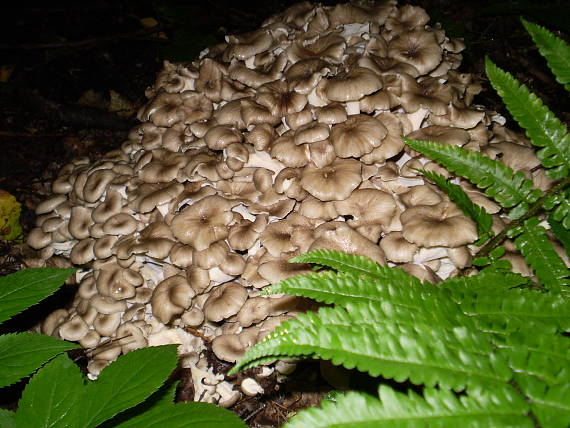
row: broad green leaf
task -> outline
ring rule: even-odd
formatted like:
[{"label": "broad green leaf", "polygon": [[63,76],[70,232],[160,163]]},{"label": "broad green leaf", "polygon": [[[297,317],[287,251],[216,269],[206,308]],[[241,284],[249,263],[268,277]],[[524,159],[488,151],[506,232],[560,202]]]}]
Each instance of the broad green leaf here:
[{"label": "broad green leaf", "polygon": [[61,353],[79,347],[78,345],[60,340],[53,337],[29,333],[18,333],[16,334],[8,334],[0,336],[0,387],[9,385],[30,374],[47,361]]},{"label": "broad green leaf", "polygon": [[174,404],[176,399],[176,390],[179,383],[178,381],[176,382],[169,382],[163,385],[148,398],[141,403],[127,410],[120,413],[111,419],[104,423],[104,427],[110,426],[114,427],[123,423],[141,414],[146,412],[155,407],[163,407],[169,405]]},{"label": "broad green leaf", "polygon": [[74,426],[75,422],[72,417],[71,409],[75,407],[84,388],[84,378],[77,365],[72,362],[67,355],[59,355],[37,372],[31,379],[24,391],[16,413],[16,419],[18,426],[24,427],[47,428],[53,427]]},{"label": "broad green leaf", "polygon": [[0,427],[5,428],[16,428],[16,426],[15,413],[11,411],[4,409],[0,409]]},{"label": "broad green leaf", "polygon": [[523,400],[507,390],[491,390],[475,397],[469,396],[459,398],[452,392],[428,388],[424,389],[424,397],[412,392],[405,394],[397,392],[387,385],[381,385],[379,389],[379,400],[367,394],[351,392],[338,396],[334,402],[324,400],[319,408],[311,408],[301,412],[287,423],[283,428],[365,428],[388,427],[445,427],[454,428],[459,427],[533,427],[534,423],[526,414],[528,406]]},{"label": "broad green leaf", "polygon": [[524,256],[526,261],[532,268],[541,283],[549,290],[556,292],[560,292],[562,287],[567,287],[570,283],[568,277],[570,273],[562,260],[555,251],[553,246],[546,234],[546,230],[538,224],[539,220],[534,216],[524,222],[524,232],[515,239],[515,244]]},{"label": "broad green leaf", "polygon": [[516,173],[502,162],[496,161],[482,155],[478,152],[467,150],[461,147],[454,146],[427,141],[413,140],[404,137],[404,141],[413,149],[425,155],[446,167],[449,171],[466,178],[480,188],[485,189],[485,193],[494,199],[505,208],[512,208],[510,213],[511,219],[519,218],[527,212],[529,204],[537,200],[542,192],[537,189],[533,189],[533,183],[520,172]]},{"label": "broad green leaf", "polygon": [[555,115],[543,104],[542,100],[517,81],[511,74],[500,69],[487,58],[486,63],[486,72],[492,85],[504,102],[507,108],[519,125],[526,130],[526,134],[535,146],[543,147],[536,153],[543,166],[548,169],[547,174],[550,178],[557,179],[568,176],[570,164],[570,137],[565,127]]},{"label": "broad green leaf", "polygon": [[178,345],[167,345],[165,346],[144,348],[132,351],[120,357],[113,363],[103,370],[96,381],[88,384],[77,405],[77,426],[86,427],[94,427],[111,418],[120,412],[139,404],[153,393],[164,383],[176,366],[178,359],[176,349]]},{"label": "broad green leaf", "polygon": [[554,74],[558,82],[564,85],[567,90],[570,91],[570,46],[560,38],[556,37],[553,33],[541,26],[527,21],[523,18],[521,18],[522,23],[531,36],[539,51],[545,58],[550,69]]},{"label": "broad green leaf", "polygon": [[212,404],[197,402],[195,403],[163,404],[154,406],[143,413],[115,426],[119,428],[160,427],[177,428],[193,427],[198,428],[208,427],[217,428],[244,428],[248,426],[236,415],[232,412]]},{"label": "broad green leaf", "polygon": [[75,269],[39,268],[22,270],[17,272],[0,278],[0,323],[5,321],[33,305],[39,302],[55,292],[65,281],[71,275],[77,270]]},{"label": "broad green leaf", "polygon": [[477,224],[477,231],[479,239],[483,240],[489,237],[493,221],[492,216],[486,212],[483,208],[473,202],[461,187],[450,182],[443,176],[427,170],[420,170],[420,172],[435,183],[440,188],[445,191],[451,200],[456,203],[466,216],[470,217]]}]

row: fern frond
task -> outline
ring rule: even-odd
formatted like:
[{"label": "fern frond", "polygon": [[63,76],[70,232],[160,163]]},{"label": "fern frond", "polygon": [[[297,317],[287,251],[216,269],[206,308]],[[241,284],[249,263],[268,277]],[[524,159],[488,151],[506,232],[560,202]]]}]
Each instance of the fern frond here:
[{"label": "fern frond", "polygon": [[562,226],[566,229],[570,229],[570,191],[566,190],[562,195],[561,199],[555,202],[558,204],[552,213],[552,217],[557,221],[561,222]]},{"label": "fern frond", "polygon": [[411,391],[406,394],[400,393],[385,385],[379,387],[379,400],[367,394],[350,392],[338,396],[335,401],[324,400],[319,408],[310,408],[291,419],[283,428],[325,428],[329,427],[344,428],[407,427],[411,428],[428,426],[454,428],[458,426],[466,427],[533,427],[533,421],[526,416],[528,405],[510,391],[496,390],[473,396],[459,398],[451,392],[428,388],[424,389],[424,398]]},{"label": "fern frond", "polygon": [[570,91],[570,46],[560,38],[556,37],[553,33],[541,26],[527,21],[521,17],[522,24],[529,33],[540,52],[545,58],[550,69],[554,74],[557,81],[565,86],[566,90]]},{"label": "fern frond", "polygon": [[440,188],[445,191],[451,200],[458,205],[465,215],[471,218],[477,224],[477,232],[480,240],[486,239],[490,234],[493,221],[492,216],[485,211],[482,207],[472,202],[463,189],[459,186],[450,182],[443,176],[427,170],[420,170],[420,172],[435,183]]},{"label": "fern frond", "polygon": [[[400,272],[405,273],[398,269],[389,268],[385,280],[379,280],[366,276],[350,273],[326,271],[295,276],[284,280],[272,286],[266,287],[263,291],[263,295],[285,293],[307,297],[330,304],[332,303],[344,306],[351,302],[368,301],[374,301],[378,302],[387,301],[411,308],[421,304],[435,294],[441,294],[439,289],[430,284],[425,286],[417,278],[409,276],[403,277]],[[398,281],[399,278],[407,279],[411,277],[409,281]],[[390,272],[394,272],[393,276]]]},{"label": "fern frond", "polygon": [[319,314],[307,313],[282,324],[262,341],[248,350],[230,373],[256,365],[258,359],[270,356],[278,358],[303,354],[331,361],[335,366],[340,364],[349,369],[356,368],[373,376],[380,375],[400,381],[409,380],[414,383],[429,386],[439,385],[443,389],[461,390],[468,387],[480,388],[508,382],[512,374],[504,359],[497,355],[493,354],[484,334],[461,327],[447,329],[421,324],[410,326],[391,321],[381,309],[377,308],[377,315],[373,322],[363,323],[360,318],[341,308],[320,308]]},{"label": "fern frond", "polygon": [[552,244],[546,235],[546,231],[543,227],[539,225],[539,221],[535,216],[523,222],[523,231],[515,240],[515,244],[524,256],[526,261],[531,267],[542,284],[549,290],[555,292],[567,291],[560,288],[570,285],[570,281],[568,278],[570,272],[556,252]]},{"label": "fern frond", "polygon": [[515,379],[521,390],[529,399],[531,403],[531,411],[537,418],[541,426],[552,428],[567,428],[570,424],[570,402],[567,397],[570,397],[570,384],[568,381],[552,386],[549,385],[535,377],[528,376],[522,375],[515,375]]},{"label": "fern frond", "polygon": [[296,256],[288,261],[292,263],[311,263],[331,268],[341,272],[366,275],[380,280],[397,281],[412,285],[421,283],[417,278],[401,270],[395,271],[386,265],[382,266],[369,258],[360,255],[352,254],[334,250],[318,249]]},{"label": "fern frond", "polygon": [[570,257],[570,231],[564,227],[562,223],[554,219],[551,212],[548,218],[548,222],[550,226],[550,228],[554,235],[563,246],[567,256]]},{"label": "fern frond", "polygon": [[562,298],[558,294],[544,293],[534,290],[525,290],[514,289],[495,293],[487,292],[478,293],[473,299],[466,299],[458,304],[466,315],[474,318],[474,322],[481,322],[481,325],[489,325],[498,328],[504,328],[504,332],[509,332],[521,325],[538,326],[542,328],[552,326],[562,331],[570,331],[570,299]]},{"label": "fern frond", "polygon": [[559,179],[568,176],[570,164],[570,137],[565,127],[555,115],[543,104],[542,100],[528,90],[526,86],[521,84],[509,73],[502,70],[486,57],[486,72],[493,87],[500,96],[515,120],[526,130],[526,134],[535,146],[543,147],[536,153],[543,166],[548,169],[547,174],[550,178]]},{"label": "fern frond", "polygon": [[530,203],[535,202],[542,193],[539,189],[533,189],[533,181],[527,180],[521,172],[515,172],[503,163],[491,159],[482,155],[478,152],[467,150],[460,147],[426,141],[412,140],[404,137],[404,141],[413,149],[440,163],[450,171],[466,178],[480,188],[485,189],[485,193],[494,199],[505,208],[511,208],[510,217],[514,219],[519,218],[527,211]]},{"label": "fern frond", "polygon": [[522,329],[518,331],[503,337],[494,337],[493,341],[501,354],[508,360],[508,364],[514,372],[536,377],[550,385],[566,382],[570,377],[570,339],[559,334],[545,334],[544,330],[532,329]]},{"label": "fern frond", "polygon": [[477,293],[488,292],[495,293],[505,291],[528,284],[529,278],[523,276],[517,273],[492,269],[484,269],[476,275],[468,277],[450,277],[438,284],[438,287],[448,290],[452,298],[455,302],[460,303],[466,300],[472,300]]}]

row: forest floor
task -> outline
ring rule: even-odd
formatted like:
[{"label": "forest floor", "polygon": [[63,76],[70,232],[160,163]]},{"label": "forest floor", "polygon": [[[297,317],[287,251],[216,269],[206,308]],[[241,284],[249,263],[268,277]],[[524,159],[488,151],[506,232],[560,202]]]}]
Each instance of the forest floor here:
[{"label": "forest floor", "polygon": [[[4,10],[0,30],[0,188],[14,195],[22,205],[22,222],[25,233],[33,227],[35,205],[49,194],[51,182],[64,164],[77,157],[87,156],[92,159],[119,147],[136,121],[136,110],[145,103],[144,89],[152,84],[164,58],[180,61],[191,61],[204,47],[223,40],[223,35],[246,32],[259,27],[263,20],[294,2],[273,0],[232,2],[228,0],[187,2],[171,0],[133,2],[128,0],[75,2],[68,0],[48,3],[23,0],[10,10]],[[553,30],[556,34],[568,40],[570,18],[564,1],[536,2],[518,1],[417,0],[404,2],[424,7],[434,22],[441,22],[448,35],[464,38],[467,46],[461,70],[485,78],[483,67],[485,54],[532,89],[567,125],[570,121],[570,103],[568,95],[554,79],[517,18],[522,15]],[[313,376],[311,391],[299,393],[294,380],[277,395],[242,399],[233,409],[252,426],[279,426],[291,411],[316,403],[325,387],[322,380]],[[0,241],[0,276],[19,269],[21,258],[27,251],[23,246]],[[506,116],[510,127],[516,129],[498,96],[488,86],[474,101]],[[308,363],[298,370],[298,378],[306,382],[315,371],[315,363]],[[14,401],[18,397],[2,397],[1,404]],[[149,27],[158,23],[160,31]],[[325,0],[326,5],[340,2]]]}]

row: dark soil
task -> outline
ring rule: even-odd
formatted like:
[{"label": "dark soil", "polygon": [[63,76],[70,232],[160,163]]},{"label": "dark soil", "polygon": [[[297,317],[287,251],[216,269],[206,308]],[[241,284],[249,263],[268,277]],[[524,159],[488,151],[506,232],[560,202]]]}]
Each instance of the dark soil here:
[{"label": "dark soil", "polygon": [[[0,27],[0,188],[14,194],[23,206],[22,222],[26,232],[33,227],[35,205],[49,193],[50,183],[64,164],[77,157],[88,156],[93,159],[119,146],[126,138],[128,130],[135,122],[136,109],[145,102],[144,89],[151,84],[164,59],[191,61],[204,47],[223,40],[223,34],[244,32],[258,28],[264,19],[295,2],[286,0],[234,1],[130,0],[36,2],[24,0],[10,10],[2,10]],[[568,41],[570,8],[565,0],[536,2],[513,0],[503,3],[510,7],[499,8],[496,1],[440,0],[401,1],[424,7],[435,22],[441,22],[448,35],[464,38],[467,45],[462,70],[484,78],[483,64],[485,55],[527,85],[567,124],[570,120],[570,100],[562,86],[558,85],[518,20],[520,14],[551,29]],[[318,373],[318,363],[303,363],[288,384],[265,385],[269,394],[240,400],[232,409],[252,426],[278,426],[300,408],[316,404],[329,388]],[[18,270],[23,252],[23,246],[0,242],[0,276]],[[509,117],[495,92],[488,88],[474,101]],[[108,112],[111,90],[124,104],[119,114]],[[19,387],[3,391],[0,405],[17,401]],[[142,26],[142,18],[155,18],[160,32]],[[179,390],[181,398],[191,396],[191,390]],[[220,371],[228,369],[219,361]],[[507,124],[516,130],[514,121]],[[339,2],[326,0],[325,5]]]}]

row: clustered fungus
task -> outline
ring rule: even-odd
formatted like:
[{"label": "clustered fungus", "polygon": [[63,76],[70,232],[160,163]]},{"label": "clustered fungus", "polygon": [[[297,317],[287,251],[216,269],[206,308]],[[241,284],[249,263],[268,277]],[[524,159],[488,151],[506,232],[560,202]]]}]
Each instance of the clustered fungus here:
[{"label": "clustered fungus", "polygon": [[[470,263],[470,246],[477,239],[475,225],[441,192],[417,174],[417,167],[448,174],[434,163],[403,146],[402,135],[465,147],[502,159],[513,167],[534,175],[538,163],[527,143],[503,128],[497,114],[471,103],[482,87],[476,76],[459,72],[463,42],[447,37],[440,25],[431,25],[424,9],[408,5],[398,8],[393,0],[381,2],[348,3],[331,7],[302,2],[265,21],[261,28],[249,34],[226,37],[226,42],[207,49],[192,64],[178,65],[167,62],[146,94],[150,100],[137,114],[142,123],[133,129],[121,148],[108,153],[95,162],[82,157],[63,167],[52,186],[53,196],[37,206],[37,227],[28,235],[28,244],[39,251],[43,260],[57,254],[84,268],[78,276],[78,291],[71,307],[53,312],[41,325],[42,332],[79,342],[90,350],[89,372],[94,376],[121,353],[147,346],[178,342],[183,365],[192,369],[196,399],[230,406],[240,397],[223,375],[214,372],[205,355],[207,337],[217,358],[233,363],[281,322],[311,307],[304,299],[281,296],[259,296],[261,287],[311,269],[308,265],[286,263],[293,256],[314,249],[334,249],[367,256],[435,283]],[[498,208],[475,189],[456,179],[476,201],[499,219]],[[248,396],[264,391],[252,377],[241,382],[241,391]],[[295,369],[281,364],[278,372]]]}]

